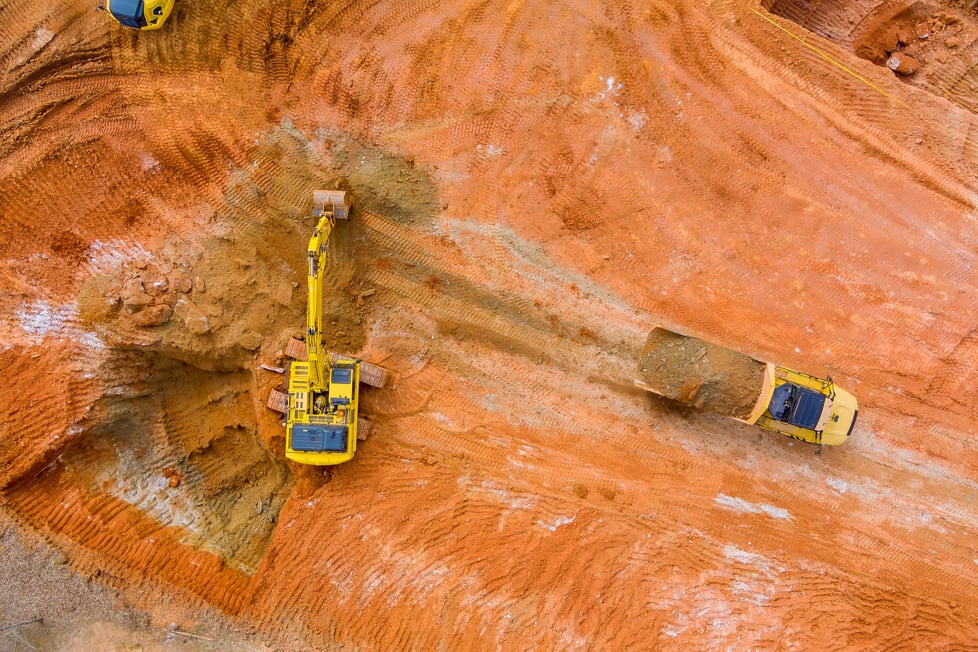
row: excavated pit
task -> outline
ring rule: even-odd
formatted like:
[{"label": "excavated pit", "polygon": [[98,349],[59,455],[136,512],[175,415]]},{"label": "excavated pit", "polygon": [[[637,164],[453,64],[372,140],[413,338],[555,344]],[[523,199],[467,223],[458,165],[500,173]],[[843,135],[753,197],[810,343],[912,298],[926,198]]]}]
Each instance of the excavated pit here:
[{"label": "excavated pit", "polygon": [[271,539],[279,512],[294,482],[286,464],[270,452],[257,435],[253,378],[249,371],[218,371],[196,367],[163,354],[145,351],[124,351],[112,356],[104,372],[110,371],[117,384],[109,388],[107,396],[95,404],[95,423],[85,423],[78,439],[35,481],[50,486],[70,485],[90,495],[119,500],[164,528],[174,528],[181,543],[213,553],[231,567],[251,575],[257,568]]}]

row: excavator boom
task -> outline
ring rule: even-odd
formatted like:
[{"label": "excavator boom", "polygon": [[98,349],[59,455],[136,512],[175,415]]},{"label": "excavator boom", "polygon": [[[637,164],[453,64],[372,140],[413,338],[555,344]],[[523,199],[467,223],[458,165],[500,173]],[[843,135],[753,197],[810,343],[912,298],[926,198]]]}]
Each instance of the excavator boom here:
[{"label": "excavator boom", "polygon": [[336,222],[332,212],[325,212],[321,217],[308,244],[307,255],[308,270],[307,279],[307,323],[306,328],[307,358],[310,368],[310,382],[313,387],[325,388],[327,384],[325,374],[327,363],[322,354],[322,275],[327,259],[327,251],[330,234]]}]

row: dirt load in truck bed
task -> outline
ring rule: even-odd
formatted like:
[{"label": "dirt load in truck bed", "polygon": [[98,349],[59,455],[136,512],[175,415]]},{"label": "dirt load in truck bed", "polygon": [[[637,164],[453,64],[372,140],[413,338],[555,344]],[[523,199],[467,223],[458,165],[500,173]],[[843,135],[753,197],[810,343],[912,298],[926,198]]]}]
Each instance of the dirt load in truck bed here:
[{"label": "dirt load in truck bed", "polygon": [[755,404],[762,385],[765,364],[746,355],[719,345],[657,327],[649,333],[639,361],[636,382],[650,391],[685,404],[736,418],[748,418]]}]

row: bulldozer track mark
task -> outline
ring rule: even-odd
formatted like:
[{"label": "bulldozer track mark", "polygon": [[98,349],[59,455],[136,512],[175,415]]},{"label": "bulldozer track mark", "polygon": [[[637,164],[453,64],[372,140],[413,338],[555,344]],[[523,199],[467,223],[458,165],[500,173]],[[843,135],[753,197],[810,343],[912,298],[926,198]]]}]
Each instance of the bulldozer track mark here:
[{"label": "bulldozer track mark", "polygon": [[[544,315],[543,299],[550,297],[550,284],[555,281],[576,287],[575,278],[561,278],[544,266],[520,253],[513,243],[502,241],[496,233],[486,240],[478,241],[479,232],[466,233],[464,238],[456,238],[450,246],[435,248],[424,235],[411,233],[390,222],[364,215],[364,220],[371,230],[368,237],[395,254],[397,259],[436,270],[446,265],[446,261],[457,261],[463,272],[463,292],[485,294],[483,301],[497,304],[492,309],[518,321],[521,325],[540,330],[552,330],[555,325],[552,318]],[[609,344],[634,335],[630,330],[608,331],[611,326],[607,311],[595,306],[594,294],[603,292],[602,288],[586,288],[588,297],[576,301],[580,309],[574,312],[586,323],[569,325],[565,334],[569,339],[578,336],[582,328],[598,335],[595,343],[611,348]],[[639,322],[617,298],[609,295],[597,299],[620,318],[636,324],[636,332],[640,332]],[[515,274],[502,274],[492,271],[495,260],[516,258],[513,262]],[[451,280],[447,280],[448,287],[439,283],[439,293],[456,292]],[[510,292],[502,287],[515,284],[516,288]],[[488,247],[489,251],[480,251],[480,247]],[[506,310],[500,312],[500,306],[505,306]],[[492,292],[489,287],[500,288]]]},{"label": "bulldozer track mark", "polygon": [[[818,104],[815,108],[838,129],[844,133],[872,148],[901,168],[907,170],[928,187],[944,196],[951,201],[968,207],[975,206],[976,198],[953,170],[935,162],[924,163],[920,159],[912,158],[905,148],[894,143],[890,136],[892,121],[889,111],[887,98],[870,93],[853,92],[851,96],[862,102],[843,105],[837,101],[830,101],[828,105]],[[748,74],[766,88],[780,78],[806,90],[821,101],[828,99],[824,92],[801,75],[805,67],[798,65],[788,65],[782,61],[775,62],[755,46],[733,40],[730,34],[714,33],[714,38],[722,39],[727,46],[755,61],[759,67],[758,72]],[[843,83],[849,77],[849,73],[830,66],[826,67],[817,53],[803,51],[799,53],[811,69],[817,69]],[[774,65],[780,74],[776,77],[762,77],[760,71]]]},{"label": "bulldozer track mark", "polygon": [[[484,341],[494,341],[499,349],[517,351],[529,359],[534,358],[540,351],[547,351],[563,363],[574,365],[574,361],[588,360],[592,370],[598,350],[590,343],[577,343],[567,339],[556,342],[546,328],[535,326],[531,323],[521,324],[500,316],[497,311],[478,307],[462,297],[458,298],[442,294],[435,295],[422,283],[412,283],[400,275],[374,269],[363,277],[373,284],[387,289],[407,299],[409,305],[422,306],[433,310],[447,320],[446,330],[450,332],[456,328],[463,327],[481,335]],[[622,378],[627,377],[630,365],[624,362],[620,364],[610,362],[606,364],[598,363],[605,373],[614,373],[615,368],[621,369]]]},{"label": "bulldozer track mark", "polygon": [[[26,485],[6,495],[19,506],[15,511],[24,519],[49,523],[48,536],[55,540],[64,537],[102,554],[84,564],[95,570],[107,562],[114,566],[135,568],[146,575],[171,583],[231,612],[238,612],[242,606],[246,577],[230,570],[222,569],[215,556],[190,550],[189,555],[171,533],[143,520],[128,506],[122,507],[107,497],[93,498],[82,493],[66,493],[50,486],[46,497],[41,498],[37,487]],[[198,572],[194,567],[210,571],[211,578],[203,584],[198,582]],[[169,560],[170,564],[157,565],[160,557]],[[53,502],[50,497],[61,497]]]},{"label": "bulldozer track mark", "polygon": [[[973,370],[976,118],[816,39],[807,40],[913,109],[885,97],[756,16],[748,2],[431,2],[182,2],[167,29],[137,36],[83,6],[0,2],[0,194],[1,285],[0,362],[10,379],[0,404],[2,503],[19,522],[63,550],[73,570],[124,592],[120,603],[165,619],[199,622],[196,606],[214,604],[273,648],[483,649],[734,648],[748,636],[759,647],[876,646],[923,649],[967,648],[975,637],[973,410],[967,406]],[[260,406],[269,374],[256,371],[300,324],[308,190],[346,183],[363,211],[336,231],[325,311],[343,349],[405,372],[392,388],[362,394],[376,427],[354,461],[326,476],[279,468],[281,425]],[[641,337],[659,318],[771,359],[784,357],[817,374],[825,359],[843,387],[851,380],[865,410],[849,445],[823,454],[637,394],[629,385]],[[187,296],[210,312],[212,331],[194,336],[179,319],[155,327],[137,327],[119,304],[102,314],[89,303],[120,298],[92,279],[118,281],[165,266],[187,270],[195,288]],[[866,3],[789,3],[796,18],[851,42]],[[954,56],[943,78],[963,104],[971,69]],[[232,528],[228,515],[245,522],[279,514],[273,533]],[[42,315],[68,315],[74,302],[82,316],[44,335]],[[281,504],[251,490],[281,472]],[[239,326],[262,338],[258,350],[244,349]]]},{"label": "bulldozer track mark", "polygon": [[[609,430],[601,427],[608,415],[617,411],[613,405],[609,405],[604,411],[582,419],[582,415],[572,413],[562,418],[547,415],[559,414],[560,406],[567,399],[556,389],[537,383],[535,392],[539,398],[539,408],[533,411],[545,417],[542,421],[533,415],[524,414],[521,420],[545,432],[551,433],[549,439],[554,441],[545,445],[551,450],[545,455],[548,463],[544,464],[544,452],[548,448],[541,448],[539,453],[528,456],[522,455],[515,459],[531,463],[539,455],[537,465],[542,467],[564,469],[563,473],[548,474],[547,479],[552,484],[563,484],[568,474],[578,474],[582,464],[579,460],[560,461],[561,455],[555,453],[554,448],[559,440],[568,436],[579,439],[582,434],[601,431],[604,442],[600,444],[588,437],[580,441],[587,447],[611,444],[625,447],[637,454],[654,449],[653,439],[640,436],[638,442],[632,433],[622,437],[619,429]],[[507,412],[514,410],[520,396],[524,396],[529,388],[523,383],[512,381],[513,373],[504,373],[505,368],[498,372],[490,369],[478,369],[483,375],[467,374],[469,378],[477,379],[485,393],[495,395],[502,412],[494,412],[500,420]],[[430,418],[430,412],[437,409],[432,404],[441,404],[447,400],[442,397],[437,397],[429,400],[425,411],[418,413],[418,417]],[[435,444],[439,439],[427,436],[424,441],[431,441],[432,447],[437,450],[441,447]],[[482,427],[492,431],[495,427],[483,421]],[[457,437],[467,437],[467,433],[454,433],[453,440]],[[404,429],[413,433],[417,427],[411,426]],[[677,464],[677,468],[688,464],[688,460]],[[483,463],[485,458],[479,457],[478,462]],[[524,468],[523,473],[534,473]],[[448,432],[440,428],[439,433]],[[455,450],[454,446],[445,450]]]}]

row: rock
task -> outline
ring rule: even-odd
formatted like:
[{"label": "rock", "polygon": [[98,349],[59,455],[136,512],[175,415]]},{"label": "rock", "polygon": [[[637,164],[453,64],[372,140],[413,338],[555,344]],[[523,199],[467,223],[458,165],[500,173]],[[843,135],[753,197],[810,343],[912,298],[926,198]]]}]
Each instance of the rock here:
[{"label": "rock", "polygon": [[946,46],[950,48],[956,48],[961,45],[961,39],[955,36],[951,36],[945,40]]},{"label": "rock", "polygon": [[181,482],[181,477],[178,471],[171,467],[165,467],[162,471],[163,476],[168,479],[168,487],[175,488],[179,486]]},{"label": "rock", "polygon": [[193,283],[194,287],[196,287],[197,292],[202,293],[206,293],[206,285],[203,278],[199,276],[195,276]]},{"label": "rock", "polygon": [[128,294],[138,294],[145,293],[141,278],[137,276],[126,281],[122,288],[122,294],[123,298]]},{"label": "rock", "polygon": [[138,326],[143,327],[150,327],[162,325],[166,323],[171,319],[173,312],[171,308],[165,304],[158,304],[150,307],[137,313],[133,316],[133,323]]},{"label": "rock", "polygon": [[920,22],[915,27],[916,35],[918,39],[925,40],[929,38],[931,30],[931,26],[929,22]]},{"label": "rock", "polygon": [[160,296],[166,292],[169,286],[168,280],[165,276],[159,275],[161,276],[153,276],[142,279],[143,284],[147,293],[152,296]]},{"label": "rock", "polygon": [[202,303],[200,306],[204,313],[210,317],[215,318],[221,317],[224,313],[224,309],[218,304],[214,303]]},{"label": "rock", "polygon": [[888,53],[895,51],[899,47],[900,39],[896,27],[891,27],[884,33],[879,35],[876,45]]},{"label": "rock", "polygon": [[908,27],[902,27],[898,29],[897,34],[898,43],[902,45],[910,45],[916,38],[916,31]]},{"label": "rock", "polygon": [[125,310],[130,314],[136,313],[154,301],[144,290],[141,279],[137,277],[129,280],[124,285],[120,294],[120,299]]},{"label": "rock", "polygon": [[942,64],[946,63],[948,58],[947,59],[947,54],[943,52],[937,52],[934,56],[935,60]]},{"label": "rock", "polygon": [[948,12],[942,11],[938,12],[937,16],[943,23],[946,26],[954,25],[960,21],[960,17],[954,14]]},{"label": "rock", "polygon": [[263,340],[263,336],[257,333],[251,331],[247,331],[238,338],[238,344],[243,348],[250,351],[256,351],[261,345]]},{"label": "rock", "polygon": [[910,75],[916,72],[919,68],[919,63],[913,58],[901,52],[893,52],[886,62],[887,67],[900,75]]},{"label": "rock", "polygon": [[186,294],[191,292],[193,288],[193,283],[187,274],[179,270],[175,270],[169,274],[169,284],[172,291]]},{"label": "rock", "polygon": [[198,335],[206,333],[210,331],[211,325],[207,316],[200,308],[185,296],[181,296],[178,300],[174,307],[174,312],[184,323],[191,332]]}]

